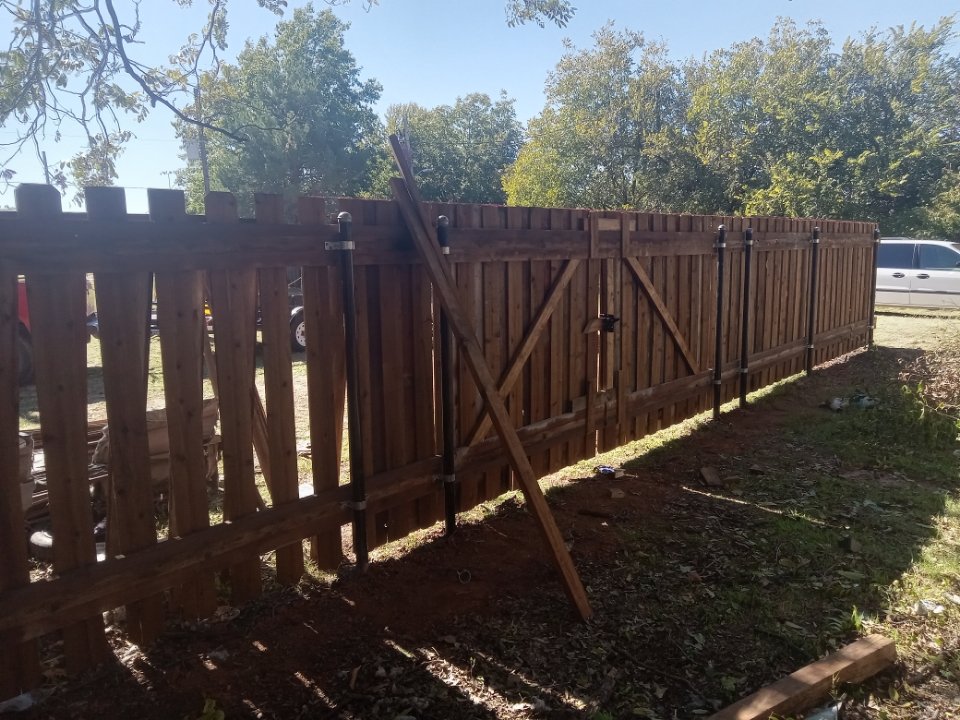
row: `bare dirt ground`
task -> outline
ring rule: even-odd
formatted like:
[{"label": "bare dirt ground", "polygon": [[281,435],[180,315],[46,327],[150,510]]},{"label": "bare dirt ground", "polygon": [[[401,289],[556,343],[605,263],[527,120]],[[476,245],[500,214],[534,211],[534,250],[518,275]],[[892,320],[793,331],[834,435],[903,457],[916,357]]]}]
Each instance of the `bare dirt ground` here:
[{"label": "bare dirt ground", "polygon": [[[277,589],[227,621],[177,625],[146,652],[116,640],[117,665],[64,681],[53,643],[42,702],[18,718],[260,718],[515,719],[526,718],[686,718],[704,716],[865,633],[882,632],[896,638],[903,662],[862,688],[836,690],[846,718],[959,718],[960,714],[960,484],[956,421],[960,316],[880,318],[875,351],[856,353],[764,394],[748,410],[730,410],[715,423],[701,419],[627,447],[602,461],[625,465],[631,478],[594,477],[589,462],[551,478],[549,500],[589,592],[596,619],[577,623],[521,498],[509,496],[465,521],[451,540],[429,530],[417,542],[378,551],[367,574],[306,579],[296,589]],[[832,398],[858,397],[858,391],[880,401],[876,408],[849,407],[835,414],[821,405]],[[706,487],[698,471],[705,466],[716,468],[723,484]]]}]

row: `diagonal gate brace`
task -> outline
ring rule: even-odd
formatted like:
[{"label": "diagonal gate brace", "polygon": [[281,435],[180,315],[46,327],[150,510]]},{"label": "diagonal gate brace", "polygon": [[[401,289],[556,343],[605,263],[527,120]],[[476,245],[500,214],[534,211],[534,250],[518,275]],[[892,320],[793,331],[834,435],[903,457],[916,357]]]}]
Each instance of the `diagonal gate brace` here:
[{"label": "diagonal gate brace", "polygon": [[411,166],[395,134],[390,139],[397,162],[404,179],[395,178],[390,182],[393,193],[442,306],[497,433],[506,450],[512,467],[519,479],[524,496],[550,550],[555,564],[561,575],[566,593],[583,620],[590,619],[592,612],[582,583],[537,480],[473,329],[462,309],[449,267],[438,246],[430,236],[431,228],[417,190]]}]

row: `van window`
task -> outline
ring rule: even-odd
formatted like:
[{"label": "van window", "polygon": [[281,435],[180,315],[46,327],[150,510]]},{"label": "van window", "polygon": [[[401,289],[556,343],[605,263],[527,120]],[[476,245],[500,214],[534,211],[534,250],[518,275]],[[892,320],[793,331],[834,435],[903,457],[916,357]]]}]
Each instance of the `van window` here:
[{"label": "van window", "polygon": [[881,243],[879,248],[878,257],[878,268],[908,269],[913,267],[913,259],[914,245],[907,243]]},{"label": "van window", "polygon": [[945,246],[920,244],[919,247],[919,267],[923,269],[956,269],[960,263],[960,254]]}]

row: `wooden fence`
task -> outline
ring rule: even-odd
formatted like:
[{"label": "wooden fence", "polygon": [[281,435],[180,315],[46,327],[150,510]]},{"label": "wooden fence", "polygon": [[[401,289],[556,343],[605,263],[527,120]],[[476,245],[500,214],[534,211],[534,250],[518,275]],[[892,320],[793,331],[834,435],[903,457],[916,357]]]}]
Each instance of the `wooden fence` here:
[{"label": "wooden fence", "polygon": [[[38,637],[60,631],[68,670],[82,670],[107,656],[101,611],[125,605],[129,639],[146,644],[160,633],[167,611],[207,617],[219,602],[243,603],[261,592],[261,554],[275,550],[278,580],[295,583],[303,569],[302,539],[310,537],[320,566],[334,569],[344,558],[341,530],[363,507],[369,548],[444,518],[439,338],[434,291],[394,201],[299,199],[296,224],[285,223],[280,198],[258,195],[255,220],[239,220],[232,195],[211,193],[204,217],[188,216],[180,191],[149,191],[149,217],[128,215],[120,189],[89,189],[86,214],[62,214],[59,195],[47,186],[20,186],[16,212],[0,216],[0,641],[0,697],[30,688],[38,682]],[[786,377],[866,344],[870,332],[875,245],[873,224],[824,220],[715,217],[432,204],[426,212],[450,218],[448,259],[462,300],[534,469],[542,475],[710,409],[718,386],[721,402]],[[37,391],[54,545],[54,579],[30,582],[17,475],[17,275],[26,275],[33,332]],[[458,512],[512,488],[511,471],[472,377],[454,357]],[[84,329],[84,273],[95,274],[110,447],[107,559],[97,563],[90,507],[87,447],[87,365]],[[331,219],[339,209],[352,213],[359,420],[366,502],[358,505],[341,471],[345,378],[344,327],[338,227]],[[156,295],[171,462],[169,538],[157,538],[146,434],[147,323],[152,288]],[[306,372],[313,495],[299,498],[292,369],[286,267],[301,267],[307,328]],[[205,346],[204,299],[213,307],[215,351],[206,362],[217,383],[223,451],[222,490],[223,523],[211,525],[201,427]],[[254,390],[257,302],[262,316],[263,405]],[[262,508],[255,482],[255,446],[271,497]],[[228,579],[229,598],[216,599],[214,572]],[[718,239],[725,240],[721,295],[718,299]]]}]

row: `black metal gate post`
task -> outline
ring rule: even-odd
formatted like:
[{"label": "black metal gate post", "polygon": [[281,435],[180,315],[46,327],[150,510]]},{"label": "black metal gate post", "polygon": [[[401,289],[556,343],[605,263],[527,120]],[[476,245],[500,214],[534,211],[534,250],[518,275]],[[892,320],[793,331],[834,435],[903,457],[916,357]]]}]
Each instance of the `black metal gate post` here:
[{"label": "black metal gate post", "polygon": [[358,569],[365,570],[368,564],[368,554],[366,512],[367,508],[363,456],[359,397],[360,393],[357,351],[357,331],[353,257],[354,243],[352,239],[352,216],[347,212],[339,212],[338,219],[340,238],[339,242],[327,244],[327,249],[340,251],[339,262],[344,318],[349,452],[351,500],[349,506],[353,513],[353,541]]},{"label": "black metal gate post", "polygon": [[807,375],[811,374],[813,369],[815,346],[815,330],[817,306],[820,235],[820,227],[814,227],[811,239],[811,256],[809,298],[807,347],[805,369]]},{"label": "black metal gate post", "polygon": [[870,297],[869,300],[869,313],[868,336],[867,340],[868,348],[874,348],[874,332],[876,324],[876,314],[875,310],[876,304],[876,289],[878,261],[881,233],[879,228],[875,228],[873,232],[872,265]]},{"label": "black metal gate post", "polygon": [[744,234],[744,256],[742,294],[741,347],[740,360],[739,397],[739,406],[744,409],[747,405],[747,397],[749,386],[749,335],[751,272],[753,242],[753,228],[747,228]]},{"label": "black metal gate post", "polygon": [[714,370],[714,397],[713,418],[718,419],[720,415],[720,409],[722,401],[722,396],[723,326],[724,271],[725,265],[726,233],[725,225],[718,226],[716,246],[717,252],[717,270],[718,274],[717,289],[716,318],[715,357]]}]

